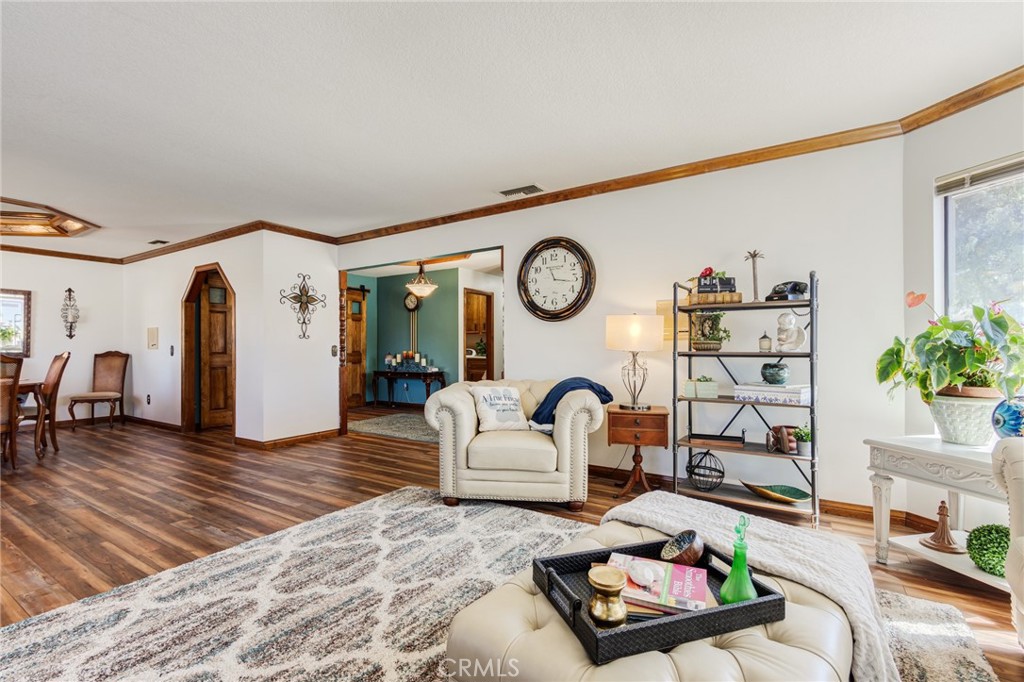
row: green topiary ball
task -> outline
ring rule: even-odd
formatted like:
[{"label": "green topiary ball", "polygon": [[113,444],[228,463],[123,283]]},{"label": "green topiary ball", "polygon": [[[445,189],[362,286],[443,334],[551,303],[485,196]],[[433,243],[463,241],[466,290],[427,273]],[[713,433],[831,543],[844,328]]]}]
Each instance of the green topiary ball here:
[{"label": "green topiary ball", "polygon": [[1006,525],[989,524],[977,527],[969,533],[967,541],[967,551],[973,562],[982,570],[990,574],[1005,578],[1005,562],[1008,552],[1010,541],[1010,530]]}]

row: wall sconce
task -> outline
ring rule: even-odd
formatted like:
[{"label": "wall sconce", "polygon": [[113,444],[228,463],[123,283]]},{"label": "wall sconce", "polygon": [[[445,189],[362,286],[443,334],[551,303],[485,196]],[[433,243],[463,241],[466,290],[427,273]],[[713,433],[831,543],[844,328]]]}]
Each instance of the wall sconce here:
[{"label": "wall sconce", "polygon": [[70,287],[66,290],[66,294],[61,309],[61,318],[64,324],[67,338],[72,340],[75,336],[75,329],[80,317],[80,313],[74,293]]}]

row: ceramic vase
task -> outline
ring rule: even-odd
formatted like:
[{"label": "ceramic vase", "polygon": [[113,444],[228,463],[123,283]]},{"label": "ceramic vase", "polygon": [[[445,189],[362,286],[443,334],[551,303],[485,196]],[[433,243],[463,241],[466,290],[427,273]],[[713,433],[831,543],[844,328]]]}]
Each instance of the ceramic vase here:
[{"label": "ceramic vase", "polygon": [[997,435],[1003,438],[1016,437],[1024,437],[1024,395],[1020,395],[1013,398],[1000,402],[995,408],[992,414],[991,423]]},{"label": "ceramic vase", "polygon": [[797,449],[797,454],[801,456],[810,457],[811,455],[811,445],[812,445],[810,441],[797,441],[796,445]]},{"label": "ceramic vase", "polygon": [[781,362],[774,363],[766,363],[761,366],[761,375],[766,383],[774,385],[784,385],[789,377],[789,369],[787,365]]}]

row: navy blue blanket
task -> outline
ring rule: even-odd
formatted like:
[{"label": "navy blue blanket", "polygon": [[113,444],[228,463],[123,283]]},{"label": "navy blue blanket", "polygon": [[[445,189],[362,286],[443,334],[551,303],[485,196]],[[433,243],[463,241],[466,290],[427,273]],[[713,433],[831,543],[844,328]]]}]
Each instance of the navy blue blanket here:
[{"label": "navy blue blanket", "polygon": [[611,394],[604,386],[593,381],[582,377],[572,377],[561,381],[553,387],[533,413],[531,421],[537,425],[553,425],[556,408],[561,399],[569,392],[574,390],[585,389],[592,391],[599,399],[602,404],[606,404],[614,400]]}]

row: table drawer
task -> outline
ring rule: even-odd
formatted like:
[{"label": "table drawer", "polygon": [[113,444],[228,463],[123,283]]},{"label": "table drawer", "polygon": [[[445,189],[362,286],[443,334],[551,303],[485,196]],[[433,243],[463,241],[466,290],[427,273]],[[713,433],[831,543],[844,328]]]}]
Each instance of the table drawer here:
[{"label": "table drawer", "polygon": [[654,415],[638,413],[628,414],[617,413],[609,415],[609,428],[614,429],[651,430],[665,430],[667,427],[667,419],[666,415]]},{"label": "table drawer", "polygon": [[609,429],[609,444],[627,444],[650,445],[667,447],[667,432],[661,428],[654,430],[649,429],[647,430],[627,427],[623,428],[615,428],[614,426]]}]

